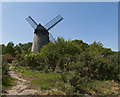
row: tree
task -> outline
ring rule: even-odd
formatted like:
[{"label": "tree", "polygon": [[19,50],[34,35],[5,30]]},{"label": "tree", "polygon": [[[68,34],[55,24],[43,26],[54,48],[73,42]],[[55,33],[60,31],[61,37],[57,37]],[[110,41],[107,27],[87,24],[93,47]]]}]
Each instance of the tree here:
[{"label": "tree", "polygon": [[5,45],[3,43],[1,46],[0,44],[0,49],[2,49],[2,54],[5,54]]},{"label": "tree", "polygon": [[81,40],[73,40],[72,42],[79,50],[84,51],[88,51],[88,49],[89,45],[86,43],[85,43]]},{"label": "tree", "polygon": [[97,55],[103,55],[104,54],[103,50],[103,46],[102,43],[98,42],[98,44],[96,41],[94,42],[90,45],[88,49],[91,56],[93,56],[93,57]]},{"label": "tree", "polygon": [[16,53],[17,51],[20,55],[21,53],[21,47],[18,45],[17,44],[14,48]]},{"label": "tree", "polygon": [[23,44],[19,44],[19,45],[21,48],[23,54],[27,54],[31,52],[32,43],[30,42]]},{"label": "tree", "polygon": [[13,42],[9,42],[5,48],[4,47],[5,51],[5,54],[10,54],[11,56],[15,56],[15,55],[14,43]]}]

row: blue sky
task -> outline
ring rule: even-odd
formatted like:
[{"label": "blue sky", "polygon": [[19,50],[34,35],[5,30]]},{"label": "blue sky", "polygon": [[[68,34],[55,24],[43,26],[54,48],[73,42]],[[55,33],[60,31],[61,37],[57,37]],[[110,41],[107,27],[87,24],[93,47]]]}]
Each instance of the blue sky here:
[{"label": "blue sky", "polygon": [[66,40],[70,39],[72,40],[76,39],[81,40],[89,44],[93,43],[95,41],[100,41],[103,45],[103,46],[107,48],[111,48],[112,50],[117,51],[118,49],[118,3],[116,2],[110,2],[112,3],[104,2],[100,3],[88,2],[75,2],[77,3],[71,2],[55,2],[57,3],[51,2],[45,2],[47,3],[41,2],[35,2],[28,3],[30,2],[18,3],[4,3],[6,2],[2,3],[2,43],[6,44],[11,41],[12,41],[16,44],[21,43],[33,42],[34,32],[33,28],[28,24],[29,23],[25,20],[29,15],[38,23],[42,23],[40,24],[44,25],[52,19],[59,14],[61,14],[64,19],[58,24],[49,31],[53,36],[56,40],[58,36],[59,37],[63,37]]}]

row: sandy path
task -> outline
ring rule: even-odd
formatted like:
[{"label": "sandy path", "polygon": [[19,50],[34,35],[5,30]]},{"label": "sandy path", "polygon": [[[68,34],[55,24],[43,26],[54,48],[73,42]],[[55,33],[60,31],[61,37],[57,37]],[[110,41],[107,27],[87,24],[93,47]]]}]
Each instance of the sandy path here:
[{"label": "sandy path", "polygon": [[[8,94],[7,95],[33,95],[37,94],[48,95],[46,93],[42,93],[40,90],[28,89],[27,90],[27,85],[29,82],[29,81],[18,77],[17,74],[15,74],[14,70],[13,72],[14,66],[10,65],[9,70],[10,70],[9,73],[11,77],[17,79],[17,85],[11,88],[13,89],[9,90],[8,89]],[[82,96],[85,97],[92,97],[90,96],[86,94],[87,95]],[[9,97],[10,96],[8,96],[8,97]]]},{"label": "sandy path", "polygon": [[26,80],[18,77],[13,70],[14,66],[10,65],[9,70],[10,70],[9,73],[11,77],[17,79],[17,85],[11,88],[13,89],[9,90],[8,89],[8,94],[6,95],[33,95],[38,92],[37,91],[37,90],[30,89],[26,89],[27,87],[27,85],[26,85],[29,81]]}]

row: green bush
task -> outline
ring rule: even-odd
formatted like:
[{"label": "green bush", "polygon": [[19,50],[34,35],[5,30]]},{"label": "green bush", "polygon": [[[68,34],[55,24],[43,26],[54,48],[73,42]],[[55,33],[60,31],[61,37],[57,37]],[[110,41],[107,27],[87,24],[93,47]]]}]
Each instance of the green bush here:
[{"label": "green bush", "polygon": [[74,71],[70,71],[68,72],[62,72],[61,74],[61,78],[65,83],[69,83],[72,77],[73,78],[75,76],[75,72]]},{"label": "green bush", "polygon": [[15,55],[14,43],[12,42],[10,42],[7,44],[8,45],[3,48],[4,54],[8,54],[14,57]]},{"label": "green bush", "polygon": [[[56,42],[55,40],[55,43],[50,42],[50,43],[42,47],[40,53],[34,54],[28,54],[24,56],[24,60],[27,62],[21,62],[22,65],[22,63],[37,69],[39,70],[43,70],[46,72],[59,72],[61,69],[64,73],[65,72],[71,71],[78,72],[81,74],[81,77],[87,76],[92,79],[103,80],[110,80],[115,79],[113,80],[118,80],[119,74],[118,69],[119,71],[120,67],[118,64],[118,53],[113,52],[109,49],[103,48],[102,44],[99,42],[95,42],[90,45],[88,45],[82,41],[78,40],[72,41],[66,41],[62,38],[58,38]],[[105,52],[107,53],[104,53]]]},{"label": "green bush", "polygon": [[87,52],[88,50],[89,45],[86,43],[85,43],[81,40],[73,40],[72,43],[82,52]]},{"label": "green bush", "polygon": [[7,61],[6,62],[5,58],[2,58],[2,83],[3,89],[8,87],[12,85],[12,79],[9,74],[8,71],[9,73],[9,65]]},{"label": "green bush", "polygon": [[60,68],[62,70],[66,69],[67,66],[69,66],[67,65],[71,63],[69,62],[75,58],[72,58],[72,56],[74,56],[76,54],[80,53],[80,50],[75,46],[74,46],[72,42],[68,41],[64,41],[64,39],[62,38],[58,38],[58,40],[54,43],[51,42],[47,45],[43,46],[40,52],[41,53],[35,54],[29,54],[25,55],[24,59],[26,60],[28,65],[30,66],[34,66],[33,65],[40,69],[42,68],[43,69],[46,71],[55,71],[56,67]]},{"label": "green bush", "polygon": [[8,74],[9,68],[9,66],[7,61],[3,59],[2,62],[2,78],[6,78],[4,77],[10,75]]},{"label": "green bush", "polygon": [[74,74],[76,75],[72,77],[70,81],[71,85],[74,87],[75,87],[75,92],[82,93],[84,93],[88,91],[88,86],[87,86],[89,82],[90,84],[91,80],[88,76],[81,77],[81,74],[80,73],[76,73],[78,74]]},{"label": "green bush", "polygon": [[13,63],[11,62],[14,60],[14,56],[13,58],[10,54],[6,54],[3,56],[3,60],[5,60],[9,63]]},{"label": "green bush", "polygon": [[90,78],[96,80],[94,79],[101,80],[112,80],[119,81],[119,78],[118,77],[120,73],[119,74],[120,64],[118,64],[118,60],[119,62],[117,55],[118,57],[117,53],[112,55],[110,55],[106,57],[96,58],[92,57],[89,53],[83,53],[81,54],[76,56],[76,61],[72,62],[72,64],[70,65],[72,69],[70,70],[81,73],[81,77],[88,76]]}]

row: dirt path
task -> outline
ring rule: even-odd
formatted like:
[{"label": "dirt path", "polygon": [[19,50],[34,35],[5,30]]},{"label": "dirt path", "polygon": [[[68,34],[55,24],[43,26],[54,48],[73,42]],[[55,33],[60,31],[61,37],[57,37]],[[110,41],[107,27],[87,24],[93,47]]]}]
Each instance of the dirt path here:
[{"label": "dirt path", "polygon": [[10,70],[9,73],[11,77],[17,79],[17,85],[11,88],[13,89],[9,90],[8,89],[8,94],[6,95],[33,95],[37,93],[37,90],[29,89],[27,89],[27,83],[28,83],[30,82],[26,80],[18,77],[13,70],[14,66],[10,65],[9,70]]}]

